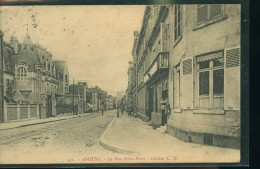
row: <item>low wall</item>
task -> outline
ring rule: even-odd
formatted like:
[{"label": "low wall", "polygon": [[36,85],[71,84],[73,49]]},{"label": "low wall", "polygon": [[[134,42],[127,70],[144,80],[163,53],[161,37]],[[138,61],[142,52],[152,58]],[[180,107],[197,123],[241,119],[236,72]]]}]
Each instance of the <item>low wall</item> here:
[{"label": "low wall", "polygon": [[38,105],[36,104],[9,104],[5,103],[4,110],[4,122],[17,121],[27,119],[31,119],[40,118],[40,110]]},{"label": "low wall", "polygon": [[201,144],[205,144],[223,147],[238,149],[240,148],[240,111],[226,111],[222,114],[195,114],[192,110],[188,110],[177,113],[172,112],[168,120],[167,131],[170,135],[172,135],[181,140],[188,142],[192,142]]}]

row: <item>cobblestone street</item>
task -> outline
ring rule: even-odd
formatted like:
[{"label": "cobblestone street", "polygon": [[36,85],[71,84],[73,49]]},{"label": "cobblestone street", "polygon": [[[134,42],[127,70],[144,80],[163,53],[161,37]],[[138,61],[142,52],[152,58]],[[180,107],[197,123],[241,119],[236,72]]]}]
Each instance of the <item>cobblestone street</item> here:
[{"label": "cobblestone street", "polygon": [[99,113],[93,113],[80,117],[63,121],[36,125],[13,129],[1,131],[0,145],[1,153],[0,158],[2,163],[53,163],[51,162],[60,163],[89,163],[89,162],[93,163],[108,160],[104,157],[114,156],[113,157],[122,155],[106,149],[99,145],[99,139],[102,134],[115,115],[115,111],[106,111],[103,116]]}]

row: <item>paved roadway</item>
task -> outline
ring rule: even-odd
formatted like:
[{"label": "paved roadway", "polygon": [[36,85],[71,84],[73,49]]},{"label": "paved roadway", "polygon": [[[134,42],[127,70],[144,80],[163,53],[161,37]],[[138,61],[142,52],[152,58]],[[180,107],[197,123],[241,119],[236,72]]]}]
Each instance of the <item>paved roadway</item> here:
[{"label": "paved roadway", "polygon": [[102,113],[93,113],[76,118],[60,121],[28,126],[24,127],[0,131],[0,163],[85,163],[106,162],[108,157],[114,157],[122,155],[103,148],[99,143],[99,138],[107,127],[117,112],[113,111],[106,111],[102,117]]}]

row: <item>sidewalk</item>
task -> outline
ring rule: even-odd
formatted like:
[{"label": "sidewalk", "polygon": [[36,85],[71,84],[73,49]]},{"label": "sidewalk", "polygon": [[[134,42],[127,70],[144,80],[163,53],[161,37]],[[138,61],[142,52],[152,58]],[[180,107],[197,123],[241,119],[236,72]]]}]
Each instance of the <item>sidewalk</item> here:
[{"label": "sidewalk", "polygon": [[101,137],[100,140],[100,144],[104,147],[111,150],[128,155],[132,156],[145,157],[145,162],[163,162],[168,163],[175,162],[173,163],[184,162],[240,162],[240,151],[232,149],[210,146],[191,143],[184,142],[166,133],[164,133],[159,130],[154,130],[144,122],[136,118],[124,116],[115,117]]},{"label": "sidewalk", "polygon": [[[21,121],[11,122],[4,123],[0,123],[0,131],[2,130],[6,130],[15,128],[24,127],[26,126],[40,124],[47,123],[51,122],[64,120],[74,118],[79,117],[78,115],[68,114],[66,115],[59,115],[55,117],[51,117],[43,119],[26,119]],[[84,116],[92,113],[83,113],[85,114],[80,114],[80,116]]]}]

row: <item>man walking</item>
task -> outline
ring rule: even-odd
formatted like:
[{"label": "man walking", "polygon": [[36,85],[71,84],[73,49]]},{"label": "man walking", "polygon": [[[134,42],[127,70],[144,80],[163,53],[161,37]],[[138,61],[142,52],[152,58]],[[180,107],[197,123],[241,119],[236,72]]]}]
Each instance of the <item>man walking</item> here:
[{"label": "man walking", "polygon": [[122,100],[121,103],[121,113],[123,117],[124,108],[124,104]]},{"label": "man walking", "polygon": [[102,115],[104,115],[104,105],[101,106]]}]

